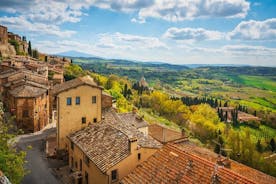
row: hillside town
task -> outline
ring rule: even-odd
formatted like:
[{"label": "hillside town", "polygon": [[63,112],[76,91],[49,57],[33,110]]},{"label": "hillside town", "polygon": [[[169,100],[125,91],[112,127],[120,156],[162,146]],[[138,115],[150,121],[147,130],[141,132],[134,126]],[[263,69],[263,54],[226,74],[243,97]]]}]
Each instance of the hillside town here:
[{"label": "hillside town", "polygon": [[[275,178],[222,155],[215,153],[192,142],[184,130],[180,131],[173,130],[162,125],[149,123],[133,108],[132,112],[120,113],[116,108],[113,97],[89,75],[78,77],[71,80],[65,81],[64,76],[64,68],[71,65],[71,59],[39,53],[35,57],[28,55],[29,45],[25,37],[9,32],[5,26],[0,26],[0,54],[1,58],[0,71],[0,84],[1,98],[5,111],[5,117],[15,117],[9,123],[14,124],[16,130],[23,130],[23,135],[30,136],[42,133],[51,127],[54,131],[45,137],[45,145],[41,144],[44,153],[38,156],[45,160],[60,160],[65,164],[55,168],[51,168],[51,174],[55,176],[60,183],[89,184],[107,184],[114,183],[127,184],[150,183],[211,183],[215,184],[222,183],[254,183],[269,184],[276,183]],[[257,117],[251,116],[246,118],[246,113],[240,111],[239,120],[244,122],[247,118],[259,121]],[[0,183],[10,183],[4,173],[0,171]],[[224,114],[229,111],[226,121],[231,119],[230,113],[234,109],[220,107]],[[146,80],[143,76],[138,85],[148,88]]]}]

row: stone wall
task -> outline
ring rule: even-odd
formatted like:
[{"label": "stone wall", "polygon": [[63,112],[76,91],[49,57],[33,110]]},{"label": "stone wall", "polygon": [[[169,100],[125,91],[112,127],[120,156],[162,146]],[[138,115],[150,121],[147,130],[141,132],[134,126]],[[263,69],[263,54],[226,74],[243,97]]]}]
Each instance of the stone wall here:
[{"label": "stone wall", "polygon": [[8,38],[7,27],[6,27],[0,25],[0,44],[7,44],[8,42]]},{"label": "stone wall", "polygon": [[106,108],[112,107],[112,98],[113,100],[112,96],[109,95],[103,92],[102,95],[101,99],[102,97],[102,107],[103,109]]}]

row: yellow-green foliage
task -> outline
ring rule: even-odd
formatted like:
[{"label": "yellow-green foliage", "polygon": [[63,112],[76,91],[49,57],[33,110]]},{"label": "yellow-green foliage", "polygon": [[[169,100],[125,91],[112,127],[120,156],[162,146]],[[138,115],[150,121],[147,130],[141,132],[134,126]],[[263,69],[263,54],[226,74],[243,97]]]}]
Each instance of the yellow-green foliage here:
[{"label": "yellow-green foliage", "polygon": [[78,65],[74,64],[70,64],[70,65],[65,67],[64,76],[65,80],[70,80],[75,78],[78,77],[85,75],[87,73]]},{"label": "yellow-green foliage", "polygon": [[215,138],[216,135],[218,131],[223,132],[225,127],[224,123],[221,123],[219,120],[216,110],[215,110],[208,105],[206,104],[201,104],[199,105],[198,105],[193,108],[194,112],[190,115],[190,122],[189,127],[191,130],[195,135],[197,137],[204,142],[205,141],[209,139]]}]

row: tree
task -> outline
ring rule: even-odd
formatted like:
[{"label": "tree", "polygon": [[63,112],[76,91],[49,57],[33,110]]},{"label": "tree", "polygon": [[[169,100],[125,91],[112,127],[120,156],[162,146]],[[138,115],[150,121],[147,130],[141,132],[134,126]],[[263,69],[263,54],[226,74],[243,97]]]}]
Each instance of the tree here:
[{"label": "tree", "polygon": [[28,44],[28,55],[32,57],[32,52],[31,41],[29,41]]},{"label": "tree", "polygon": [[256,144],[256,147],[257,151],[261,153],[263,150],[263,145],[262,147],[261,142],[259,138]]},{"label": "tree", "polygon": [[32,51],[32,56],[37,59],[39,58],[39,54],[37,50],[35,49],[33,50]]},{"label": "tree", "polygon": [[48,63],[48,56],[46,55],[44,59],[46,63],[47,61]]},{"label": "tree", "polygon": [[12,142],[11,140],[17,135],[15,134],[10,133],[10,129],[11,127],[6,124],[3,119],[3,111],[2,104],[0,101],[0,154],[0,169],[9,179],[12,183],[20,183],[26,173],[26,171],[24,168],[25,159],[26,153],[22,151],[18,151],[13,147]]},{"label": "tree", "polygon": [[257,114],[256,110],[255,110],[253,115],[256,116],[257,116]]},{"label": "tree", "polygon": [[274,138],[273,137],[270,141],[270,143],[271,151],[274,152],[276,150],[276,146]]}]

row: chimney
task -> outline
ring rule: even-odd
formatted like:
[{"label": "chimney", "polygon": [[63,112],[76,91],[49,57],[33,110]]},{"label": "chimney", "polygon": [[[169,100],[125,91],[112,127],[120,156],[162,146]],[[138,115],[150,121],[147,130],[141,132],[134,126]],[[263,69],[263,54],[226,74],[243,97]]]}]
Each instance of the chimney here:
[{"label": "chimney", "polygon": [[136,149],[137,151],[138,146],[137,142],[137,138],[133,137],[131,139],[130,137],[128,141],[129,145],[129,149],[130,153],[133,153]]},{"label": "chimney", "polygon": [[132,113],[135,114],[137,113],[137,110],[134,106],[132,109]]}]

